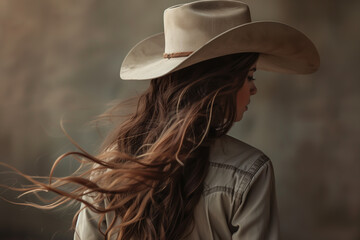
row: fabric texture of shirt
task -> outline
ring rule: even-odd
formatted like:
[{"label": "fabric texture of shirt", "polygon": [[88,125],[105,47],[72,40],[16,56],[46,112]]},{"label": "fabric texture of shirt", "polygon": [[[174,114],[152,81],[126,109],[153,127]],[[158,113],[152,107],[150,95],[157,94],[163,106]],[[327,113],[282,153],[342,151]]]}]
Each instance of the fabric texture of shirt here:
[{"label": "fabric texture of shirt", "polygon": [[[227,135],[218,139],[213,145],[210,150],[210,163],[208,173],[204,182],[204,191],[194,211],[194,227],[190,234],[182,239],[189,240],[193,240],[197,239],[202,240],[240,239],[251,240],[279,240],[279,226],[273,167],[270,159],[259,150],[251,146]],[[74,236],[74,240],[96,240],[104,238],[98,230],[98,215],[87,208],[84,208],[79,215]],[[105,232],[113,217],[113,213],[108,213],[101,224],[102,231]],[[117,239],[114,235],[112,239]]]}]

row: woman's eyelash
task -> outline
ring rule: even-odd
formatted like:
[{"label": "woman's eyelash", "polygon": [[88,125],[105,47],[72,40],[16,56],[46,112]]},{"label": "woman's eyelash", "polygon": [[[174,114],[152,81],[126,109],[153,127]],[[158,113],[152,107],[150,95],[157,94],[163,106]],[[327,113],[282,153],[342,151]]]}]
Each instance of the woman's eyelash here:
[{"label": "woman's eyelash", "polygon": [[249,76],[247,77],[249,81],[254,81],[256,79],[252,76]]}]

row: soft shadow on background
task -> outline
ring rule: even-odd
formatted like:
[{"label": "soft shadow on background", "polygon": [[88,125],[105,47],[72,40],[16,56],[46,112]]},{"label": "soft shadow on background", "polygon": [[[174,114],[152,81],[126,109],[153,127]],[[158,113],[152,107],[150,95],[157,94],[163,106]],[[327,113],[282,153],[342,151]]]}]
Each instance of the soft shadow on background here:
[{"label": "soft shadow on background", "polygon": [[[284,75],[259,71],[256,75],[258,92],[252,99],[250,107],[243,120],[232,129],[230,134],[261,149],[272,159],[275,169],[278,199],[283,239],[297,240],[308,239],[360,240],[360,192],[358,184],[360,180],[360,112],[360,83],[359,79],[360,35],[358,24],[360,20],[360,1],[310,0],[295,1],[275,0],[247,1],[251,8],[253,20],[273,20],[287,23],[306,33],[317,44],[321,57],[321,67],[316,74],[302,76]],[[109,102],[138,94],[147,87],[147,82],[124,82],[119,79],[119,67],[128,50],[143,38],[162,31],[162,14],[164,9],[172,5],[189,1],[162,0],[94,1],[54,1],[1,0],[0,5],[0,161],[10,164],[30,175],[47,175],[54,160],[61,154],[75,149],[60,129],[59,122],[63,117],[65,127],[71,136],[90,153],[94,153],[102,139],[97,130],[89,126],[88,122],[106,109]],[[45,211],[13,205],[0,200],[0,239],[70,239],[72,235],[70,228],[72,215],[78,206],[50,211]],[[69,159],[61,164],[56,172],[56,176],[65,176],[75,169],[77,164]],[[0,182],[11,185],[21,180],[1,169]],[[1,196],[14,200],[14,193],[0,189]]]}]

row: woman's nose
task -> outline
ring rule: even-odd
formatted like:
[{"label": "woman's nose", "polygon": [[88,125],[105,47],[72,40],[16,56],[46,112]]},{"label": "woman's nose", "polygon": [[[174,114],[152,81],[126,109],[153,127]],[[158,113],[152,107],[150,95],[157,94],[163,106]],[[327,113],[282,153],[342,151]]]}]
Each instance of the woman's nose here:
[{"label": "woman's nose", "polygon": [[250,89],[250,93],[251,95],[255,95],[257,93],[257,89],[253,81],[252,84],[252,85]]}]

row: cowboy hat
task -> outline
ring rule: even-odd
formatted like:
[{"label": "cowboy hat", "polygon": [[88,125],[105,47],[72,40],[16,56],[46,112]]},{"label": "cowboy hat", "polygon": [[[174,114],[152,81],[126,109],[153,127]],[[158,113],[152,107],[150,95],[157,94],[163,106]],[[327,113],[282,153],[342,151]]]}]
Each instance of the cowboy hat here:
[{"label": "cowboy hat", "polygon": [[238,53],[253,52],[260,53],[257,68],[270,71],[286,73],[306,74],[314,72],[318,69],[320,62],[319,55],[316,48],[309,38],[299,31],[282,23],[267,21],[251,21],[249,7],[244,3],[238,1],[224,0],[206,0],[177,5],[164,10],[164,32],[149,37],[132,48],[123,61],[120,71],[120,77],[124,80],[143,80],[156,78],[200,62],[221,56]]}]

